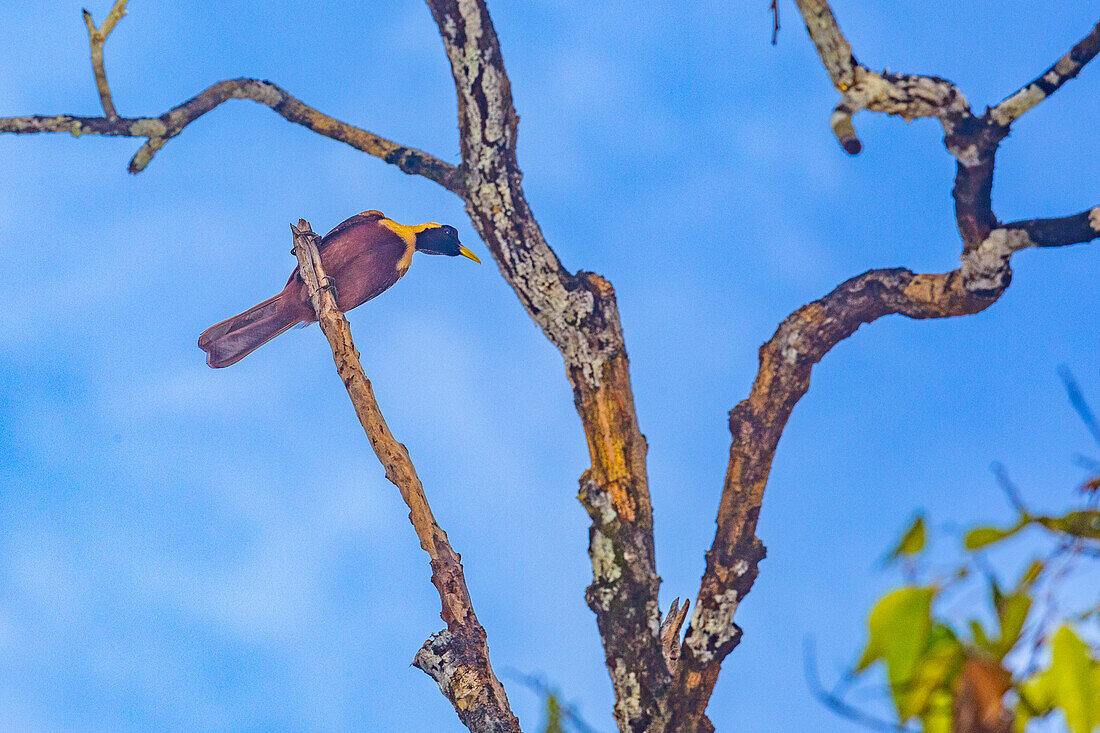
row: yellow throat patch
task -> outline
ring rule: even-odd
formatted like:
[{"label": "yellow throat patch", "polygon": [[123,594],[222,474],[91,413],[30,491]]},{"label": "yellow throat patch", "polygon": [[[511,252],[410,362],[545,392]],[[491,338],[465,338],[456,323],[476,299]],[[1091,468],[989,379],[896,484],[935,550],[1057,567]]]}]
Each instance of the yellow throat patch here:
[{"label": "yellow throat patch", "polygon": [[432,222],[415,225],[402,225],[388,218],[381,218],[379,223],[398,235],[406,243],[406,251],[397,264],[398,269],[403,273],[409,268],[415,249],[416,234],[430,228],[439,228],[440,224]]}]

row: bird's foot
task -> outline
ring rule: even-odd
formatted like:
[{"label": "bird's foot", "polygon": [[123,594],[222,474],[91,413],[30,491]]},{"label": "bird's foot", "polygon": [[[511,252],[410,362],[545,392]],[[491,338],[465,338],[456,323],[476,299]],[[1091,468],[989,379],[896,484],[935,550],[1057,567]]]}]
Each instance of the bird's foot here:
[{"label": "bird's foot", "polygon": [[326,275],[320,283],[320,290],[328,290],[331,294],[334,301],[338,300],[338,293],[335,281],[334,279]]}]

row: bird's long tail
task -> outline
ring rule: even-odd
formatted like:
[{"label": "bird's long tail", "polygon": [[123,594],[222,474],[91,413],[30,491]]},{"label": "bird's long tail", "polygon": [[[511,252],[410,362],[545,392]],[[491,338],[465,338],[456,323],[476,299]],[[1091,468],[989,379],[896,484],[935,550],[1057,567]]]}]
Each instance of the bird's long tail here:
[{"label": "bird's long tail", "polygon": [[200,335],[198,344],[207,354],[207,365],[216,368],[227,367],[237,362],[265,343],[303,320],[302,310],[293,306],[284,292],[266,300],[244,312],[210,327]]}]

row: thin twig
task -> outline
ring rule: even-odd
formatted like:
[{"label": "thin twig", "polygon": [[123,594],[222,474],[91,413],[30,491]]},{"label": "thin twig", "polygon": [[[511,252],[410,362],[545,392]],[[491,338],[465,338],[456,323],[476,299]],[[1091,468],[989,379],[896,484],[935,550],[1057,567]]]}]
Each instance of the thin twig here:
[{"label": "thin twig", "polygon": [[1100,445],[1100,423],[1092,411],[1070,369],[1064,365],[1059,368],[1058,372],[1063,382],[1071,404],[1092,435],[1095,441]]},{"label": "thin twig", "polygon": [[1018,488],[1008,475],[1007,471],[1004,465],[999,462],[995,462],[991,464],[991,469],[994,474],[999,486],[1006,495],[1015,510],[1021,515],[1028,515],[1029,513],[1023,502]]},{"label": "thin twig", "polygon": [[303,126],[323,136],[339,141],[396,166],[407,174],[424,176],[461,196],[465,190],[465,173],[461,168],[445,162],[423,151],[402,145],[331,117],[307,105],[269,81],[241,78],[217,82],[195,96],[157,117],[122,118],[116,114],[103,67],[103,45],[112,30],[125,13],[126,0],[117,0],[102,26],[97,29],[89,12],[84,10],[84,20],[88,30],[97,87],[105,113],[104,117],[88,117],[69,115],[42,115],[0,118],[0,133],[29,134],[51,132],[66,132],[74,136],[97,135],[147,138],[131,159],[128,170],[135,174],[144,170],[158,151],[189,124],[229,99],[248,99],[266,105],[289,121]]},{"label": "thin twig", "polygon": [[868,68],[857,60],[826,0],[795,0],[807,29],[834,86],[842,95],[842,101],[836,106],[831,119],[831,125],[840,143],[849,154],[857,154],[863,148],[851,123],[851,116],[864,109],[903,117],[907,120],[923,117],[937,117],[948,133],[960,123],[973,117],[965,96],[948,80],[933,76],[879,72]]},{"label": "thin twig", "polygon": [[406,173],[423,176],[460,195],[464,188],[464,179],[461,169],[420,150],[403,146],[367,131],[335,119],[305,104],[271,82],[246,77],[216,83],[199,94],[158,117],[130,118],[83,117],[64,115],[0,118],[0,133],[26,134],[48,132],[66,132],[78,137],[86,134],[148,138],[128,165],[131,173],[141,172],[168,140],[181,133],[187,125],[230,99],[248,99],[265,105],[288,120],[329,138],[339,141],[396,166]]},{"label": "thin twig", "polygon": [[386,470],[386,476],[399,490],[410,511],[410,519],[422,547],[431,558],[432,582],[437,587],[447,628],[430,638],[417,654],[414,664],[436,679],[445,696],[450,700],[463,723],[473,731],[520,731],[519,725],[511,710],[503,687],[493,672],[489,660],[485,631],[476,618],[465,580],[459,556],[450,545],[447,537],[434,518],[415,469],[404,446],[396,440],[388,428],[358,357],[347,320],[338,308],[316,246],[319,239],[306,221],[300,220],[297,227],[292,226],[295,254],[321,328],[330,344],[337,369],[376,455]]},{"label": "thin twig", "polygon": [[83,10],[83,18],[88,31],[91,59],[97,88],[106,117],[111,120],[115,120],[118,116],[114,106],[105,71],[103,51],[104,43],[116,25],[126,13],[126,5],[128,0],[116,0],[106,19],[100,27],[95,26],[91,13],[87,9]]},{"label": "thin twig", "polygon": [[1009,126],[1022,115],[1055,92],[1064,84],[1078,75],[1082,68],[1100,52],[1100,21],[1088,34],[1067,53],[1041,75],[988,111],[987,115],[1000,125]]},{"label": "thin twig", "polygon": [[575,705],[562,701],[560,691],[555,689],[540,676],[532,674],[526,674],[514,669],[504,671],[504,675],[515,679],[539,695],[545,697],[553,694],[558,700],[562,714],[579,733],[596,733],[598,732],[583,719]]},{"label": "thin twig", "polygon": [[1071,457],[1071,459],[1075,465],[1087,471],[1094,472],[1100,471],[1100,461],[1084,454],[1074,452]]},{"label": "thin twig", "polygon": [[1019,234],[1027,235],[1016,246],[1053,247],[1066,246],[1088,242],[1100,236],[1100,205],[1075,214],[1062,217],[1033,219],[1007,223],[1002,226],[1010,238],[1015,238]]},{"label": "thin twig", "polygon": [[[1046,583],[1042,616],[1033,628],[1034,635],[1027,665],[1021,678],[1026,679],[1030,677],[1038,670],[1040,662],[1040,653],[1049,631],[1058,612],[1058,603],[1056,593],[1061,583],[1069,574],[1084,544],[1080,538],[1073,539],[1066,537],[1060,540],[1057,546],[1043,562],[1042,578]],[[1056,571],[1050,572],[1050,568],[1061,560],[1061,565]]]},{"label": "thin twig", "polygon": [[813,695],[824,705],[837,714],[853,722],[873,730],[892,732],[916,733],[916,730],[902,724],[890,722],[867,713],[853,706],[842,699],[837,693],[826,690],[822,684],[818,672],[812,641],[806,638],[803,645],[804,651],[804,674]]}]

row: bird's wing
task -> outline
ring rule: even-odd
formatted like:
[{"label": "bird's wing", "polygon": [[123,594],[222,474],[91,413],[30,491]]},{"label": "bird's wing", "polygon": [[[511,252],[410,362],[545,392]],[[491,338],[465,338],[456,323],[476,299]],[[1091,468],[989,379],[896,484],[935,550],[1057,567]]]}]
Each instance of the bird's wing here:
[{"label": "bird's wing", "polygon": [[385,218],[382,212],[375,210],[369,210],[356,215],[345,220],[339,224],[326,234],[317,248],[321,250],[341,233],[353,227],[370,222],[375,222]]},{"label": "bird's wing", "polygon": [[[319,254],[324,251],[344,234],[355,227],[364,224],[378,221],[385,218],[382,212],[375,210],[369,210],[356,215],[345,220],[328,232],[321,240],[318,245]],[[287,284],[300,279],[299,268],[295,267],[288,280]]]}]

